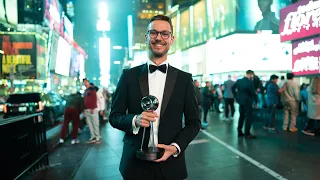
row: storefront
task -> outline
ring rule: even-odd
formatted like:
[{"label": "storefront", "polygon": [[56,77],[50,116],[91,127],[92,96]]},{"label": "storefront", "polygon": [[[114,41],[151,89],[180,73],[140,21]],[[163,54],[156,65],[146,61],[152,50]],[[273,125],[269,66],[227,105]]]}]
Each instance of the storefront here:
[{"label": "storefront", "polygon": [[[293,73],[298,76],[302,77],[300,82],[310,82],[310,77],[320,74],[320,68],[319,64],[320,60],[320,36],[319,38],[320,31],[320,27],[319,25],[320,21],[319,17],[320,13],[320,1],[319,0],[315,1],[301,1],[282,9],[280,13],[280,28],[281,42],[292,41],[292,59],[291,68]],[[302,18],[305,21],[301,21]]]}]

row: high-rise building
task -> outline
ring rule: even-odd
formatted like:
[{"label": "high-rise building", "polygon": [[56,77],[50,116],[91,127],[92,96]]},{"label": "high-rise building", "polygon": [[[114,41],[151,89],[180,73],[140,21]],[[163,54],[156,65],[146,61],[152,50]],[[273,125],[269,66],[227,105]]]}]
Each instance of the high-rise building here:
[{"label": "high-rise building", "polygon": [[145,42],[144,37],[149,20],[155,15],[161,14],[165,14],[165,0],[135,0],[135,4],[134,8],[133,8],[136,13],[134,17],[134,25],[133,29],[134,33],[133,38],[133,44],[136,49],[144,50],[147,48]]}]

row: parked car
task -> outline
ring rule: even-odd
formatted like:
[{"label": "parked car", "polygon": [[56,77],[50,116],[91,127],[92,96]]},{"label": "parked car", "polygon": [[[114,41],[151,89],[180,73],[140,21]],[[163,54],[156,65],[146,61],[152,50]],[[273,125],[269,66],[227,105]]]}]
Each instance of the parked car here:
[{"label": "parked car", "polygon": [[56,94],[52,92],[47,93],[30,93],[14,94],[10,94],[4,106],[4,118],[7,118],[16,116],[36,113],[42,111],[44,119],[48,125],[53,125],[59,120],[58,118],[62,116],[64,112],[66,101]]}]

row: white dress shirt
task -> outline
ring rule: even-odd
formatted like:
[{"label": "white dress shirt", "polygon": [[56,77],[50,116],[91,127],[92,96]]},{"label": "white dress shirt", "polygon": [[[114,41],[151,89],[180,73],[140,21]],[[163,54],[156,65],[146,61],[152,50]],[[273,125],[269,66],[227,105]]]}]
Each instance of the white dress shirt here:
[{"label": "white dress shirt", "polygon": [[[152,73],[150,73],[149,68],[148,69],[148,75],[149,95],[150,95],[156,96],[159,101],[159,106],[156,110],[155,112],[157,113],[158,117],[154,123],[153,121],[154,137],[154,143],[157,148],[158,142],[158,131],[160,120],[161,105],[162,105],[164,91],[167,74],[167,73],[168,72],[164,73],[158,70]],[[140,127],[136,127],[135,124],[135,120],[137,117],[136,115],[133,119],[132,124],[133,130],[133,134],[138,134]],[[171,143],[171,145],[175,146],[178,150],[176,154],[173,156],[177,157],[181,150],[180,149],[179,145],[175,143]],[[150,131],[149,145],[147,146],[151,147],[152,145],[152,138],[151,134],[152,132]],[[158,66],[149,59],[147,66],[149,67],[150,63],[152,65]],[[159,66],[165,64],[168,70],[168,63],[169,62],[165,61],[163,63],[159,65]]]}]

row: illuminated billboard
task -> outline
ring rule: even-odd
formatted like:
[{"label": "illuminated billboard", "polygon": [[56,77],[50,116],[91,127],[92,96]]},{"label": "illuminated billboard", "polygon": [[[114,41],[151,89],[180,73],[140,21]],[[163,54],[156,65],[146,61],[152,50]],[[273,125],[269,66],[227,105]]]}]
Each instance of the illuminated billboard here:
[{"label": "illuminated billboard", "polygon": [[0,34],[0,48],[5,52],[0,56],[1,70],[1,77],[9,79],[9,78],[20,79],[44,79],[47,77],[46,44],[46,40],[41,36],[37,34],[26,34],[10,33],[5,34]]},{"label": "illuminated billboard", "polygon": [[61,37],[59,37],[58,44],[57,55],[56,60],[55,73],[65,76],[69,76],[70,67],[71,57],[71,46],[66,40]]},{"label": "illuminated billboard", "polygon": [[[281,35],[277,34],[234,34],[220,39],[215,40],[211,40],[207,43],[206,56],[206,66],[207,68],[206,73],[210,74],[213,73],[219,73],[237,71],[245,71],[248,69],[259,71],[291,71],[292,54],[292,47],[290,43],[281,43],[279,40]],[[246,43],[244,46],[244,41]]]},{"label": "illuminated billboard", "polygon": [[303,0],[289,6],[285,8],[280,11],[280,33],[282,42],[287,41],[295,40],[319,34],[320,30],[320,1],[316,0],[312,1]]},{"label": "illuminated billboard", "polygon": [[319,74],[320,72],[319,66],[320,48],[320,37],[314,37],[316,38],[311,38],[304,40],[296,41],[292,43],[292,72],[296,75],[306,75]]},{"label": "illuminated billboard", "polygon": [[190,12],[193,12],[191,24],[191,46],[199,44],[204,42],[209,39],[208,34],[208,26],[207,22],[206,9],[205,4],[206,6],[205,0],[201,0],[201,1],[190,7]]},{"label": "illuminated billboard", "polygon": [[179,40],[179,44],[181,49],[187,49],[190,45],[190,10],[188,9],[182,12],[181,11],[180,20],[180,25]]},{"label": "illuminated billboard", "polygon": [[63,26],[62,12],[63,10],[59,0],[45,0],[44,5],[45,11],[44,20],[45,24],[59,33],[59,34],[63,32],[64,31]]},{"label": "illuminated billboard", "polygon": [[228,0],[230,1],[222,0],[207,0],[207,11],[209,26],[209,36],[211,37],[215,37],[217,38],[231,33],[235,31],[236,27],[236,0]]},{"label": "illuminated billboard", "polygon": [[260,31],[264,31],[267,30],[275,34],[279,34],[279,25],[280,9],[281,9],[291,4],[291,0],[237,0],[237,9],[236,13],[237,21],[237,31],[240,32],[256,33]]}]

